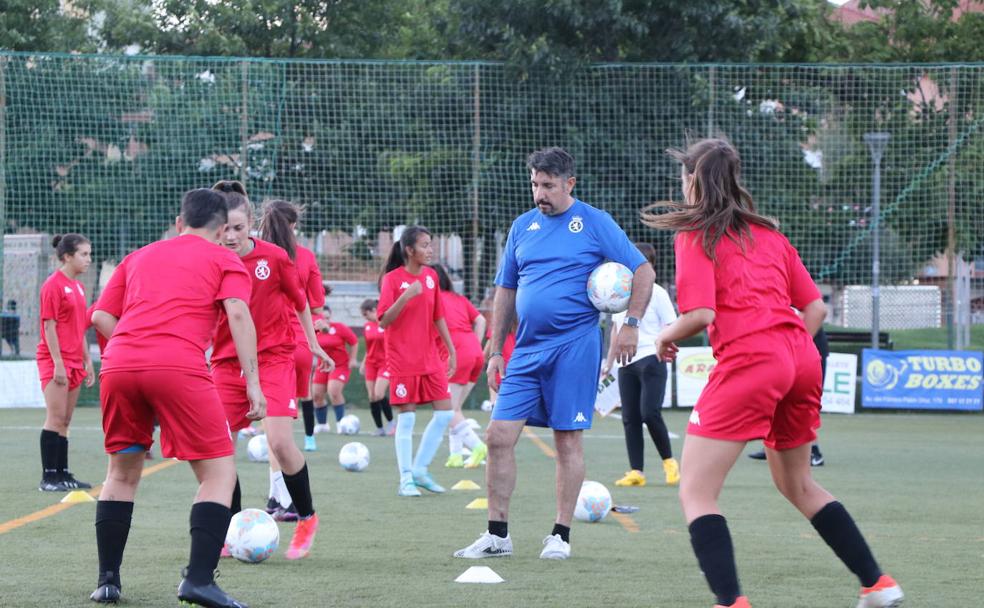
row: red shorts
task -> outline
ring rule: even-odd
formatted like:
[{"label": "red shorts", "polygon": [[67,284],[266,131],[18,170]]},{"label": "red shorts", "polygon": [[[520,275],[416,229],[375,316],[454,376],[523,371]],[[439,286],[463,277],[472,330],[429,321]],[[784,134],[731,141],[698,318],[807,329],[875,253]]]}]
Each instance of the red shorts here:
[{"label": "red shorts", "polygon": [[105,452],[112,454],[136,445],[149,449],[152,444],[155,417],[159,424],[162,455],[167,458],[175,457],[181,460],[202,460],[234,455],[234,445],[223,407],[211,377],[206,373],[156,369],[150,370],[105,372],[101,374],[100,390]]},{"label": "red shorts", "polygon": [[[267,401],[266,416],[297,418],[297,407],[295,399],[294,364],[293,359],[279,357],[259,360],[259,372],[261,389]],[[249,407],[246,391],[246,382],[237,360],[226,360],[215,363],[212,370],[212,376],[232,432],[247,427],[252,421],[246,417]]]},{"label": "red shorts", "polygon": [[378,361],[367,360],[365,363],[365,378],[367,381],[374,382],[378,379],[389,380],[390,378],[390,373],[385,368],[385,360],[376,362]]},{"label": "red shorts", "polygon": [[[54,362],[49,358],[43,357],[37,359],[37,363],[42,390],[43,392],[54,376]],[[83,367],[71,367],[66,364],[66,373],[68,381],[68,391],[74,390],[80,386],[87,375]]]},{"label": "red shorts", "polygon": [[691,415],[686,433],[710,438],[734,441],[762,439],[767,447],[778,450],[791,449],[815,440],[820,423],[822,376],[819,354],[809,335],[801,329],[790,327],[776,328],[741,338],[727,346],[711,373],[708,384],[703,390]]},{"label": "red shorts", "polygon": [[448,388],[448,380],[446,374],[442,372],[435,372],[430,374],[407,376],[391,376],[389,388],[390,396],[390,403],[394,405],[431,403],[437,401],[450,399],[450,392]]},{"label": "red shorts", "polygon": [[314,376],[313,383],[316,384],[326,385],[331,380],[339,381],[343,383],[347,383],[351,376],[351,369],[347,366],[337,367],[331,372],[326,372],[319,369],[314,371]]},{"label": "red shorts", "polygon": [[296,388],[294,397],[305,398],[310,396],[311,373],[313,368],[313,355],[306,342],[298,342],[294,351],[294,364]]},{"label": "red shorts", "polygon": [[484,363],[484,358],[480,350],[474,353],[470,352],[458,353],[457,366],[454,374],[447,382],[462,385],[476,382],[480,376]]}]

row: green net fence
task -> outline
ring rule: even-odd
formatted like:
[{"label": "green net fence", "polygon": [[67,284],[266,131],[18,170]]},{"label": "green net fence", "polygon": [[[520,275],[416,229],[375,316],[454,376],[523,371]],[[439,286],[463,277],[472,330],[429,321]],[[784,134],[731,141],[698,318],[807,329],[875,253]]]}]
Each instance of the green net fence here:
[{"label": "green net fence", "polygon": [[[114,259],[167,233],[183,191],[226,178],[243,179],[253,199],[284,198],[306,205],[301,238],[316,251],[328,281],[373,281],[398,225],[421,222],[440,236],[441,256],[478,302],[491,282],[502,241],[512,219],[531,205],[524,157],[535,148],[561,144],[573,153],[578,162],[578,196],[611,212],[632,238],[653,242],[661,254],[657,272],[662,283],[673,283],[672,235],[652,232],[638,223],[638,211],[649,202],[679,197],[679,173],[663,150],[684,144],[687,135],[727,134],[743,155],[745,180],[763,211],[776,216],[831,299],[836,322],[865,328],[870,321],[872,160],[861,136],[873,130],[892,134],[882,165],[880,252],[882,285],[899,287],[882,295],[881,327],[938,326],[948,318],[947,269],[981,256],[984,231],[984,153],[982,65],[596,65],[562,82],[519,77],[507,66],[485,63],[254,60],[223,58],[78,56],[0,53],[0,219],[10,254],[22,250],[21,235],[78,231],[92,238],[97,261]],[[3,278],[4,301],[18,296],[23,311],[36,301],[16,267],[6,263]]]}]

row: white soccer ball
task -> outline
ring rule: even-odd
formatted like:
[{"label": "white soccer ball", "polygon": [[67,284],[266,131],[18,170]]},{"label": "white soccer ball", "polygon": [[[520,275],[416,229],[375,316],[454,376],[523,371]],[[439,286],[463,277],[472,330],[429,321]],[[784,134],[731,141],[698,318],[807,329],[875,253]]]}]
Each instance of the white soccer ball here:
[{"label": "white soccer ball", "polygon": [[247,444],[247,455],[249,460],[253,462],[269,462],[269,451],[267,438],[265,434],[260,434],[251,438]]},{"label": "white soccer ball", "polygon": [[605,486],[598,482],[590,481],[585,481],[579,493],[574,513],[576,519],[587,522],[597,522],[603,520],[611,510],[612,504],[611,495]]},{"label": "white soccer ball", "polygon": [[587,284],[587,293],[590,301],[598,310],[608,313],[618,313],[627,310],[631,292],[633,273],[625,266],[616,262],[607,262],[594,269],[590,275]]},{"label": "white soccer ball", "polygon": [[348,414],[339,420],[336,427],[338,434],[345,435],[355,435],[359,433],[360,429],[360,420],[355,414]]},{"label": "white soccer ball", "polygon": [[346,470],[352,472],[360,472],[366,469],[370,462],[370,453],[368,447],[359,442],[351,442],[344,445],[341,449],[338,457],[340,465]]},{"label": "white soccer ball", "polygon": [[249,563],[259,563],[270,557],[277,550],[279,543],[279,530],[277,524],[273,518],[263,510],[250,508],[235,514],[232,518],[227,533],[225,543],[226,547],[232,556],[241,561]]}]

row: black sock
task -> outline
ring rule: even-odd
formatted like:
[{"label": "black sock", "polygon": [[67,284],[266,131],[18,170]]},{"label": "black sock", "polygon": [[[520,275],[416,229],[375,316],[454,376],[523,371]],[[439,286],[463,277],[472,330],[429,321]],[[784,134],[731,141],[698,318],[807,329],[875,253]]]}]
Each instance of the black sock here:
[{"label": "black sock", "polygon": [[213,574],[217,566],[232,515],[228,507],[214,502],[200,502],[193,504],[190,514],[190,528],[191,542],[189,562],[187,568],[186,578],[194,585],[207,585],[213,582]]},{"label": "black sock", "polygon": [[121,587],[119,572],[131,524],[134,503],[130,502],[101,500],[97,502],[95,522],[99,571],[97,586],[112,584]]},{"label": "black sock", "polygon": [[382,407],[380,401],[372,401],[370,404],[371,411],[371,415],[375,424],[377,428],[382,428],[383,425],[382,420]]},{"label": "black sock", "polygon": [[384,416],[390,423],[393,419],[393,412],[389,400],[388,396],[385,396],[380,402]]},{"label": "black sock", "polygon": [[301,400],[300,402],[301,406],[305,436],[313,436],[314,432],[315,419],[314,414],[314,406],[312,400]]},{"label": "black sock", "polygon": [[58,440],[58,452],[57,469],[59,474],[65,474],[68,470],[68,438],[64,436],[59,435]]},{"label": "black sock", "polygon": [[318,424],[327,424],[327,406],[314,406],[314,413]]},{"label": "black sock", "polygon": [[864,538],[853,519],[840,502],[832,501],[824,506],[810,521],[819,534],[848,568],[857,576],[864,587],[871,587],[876,583],[882,574]]},{"label": "black sock", "polygon": [[490,534],[497,536],[501,538],[506,538],[508,535],[508,525],[506,521],[498,521],[488,520],[488,530]]},{"label": "black sock", "polygon": [[336,420],[336,422],[340,421],[345,415],[345,403],[340,404],[332,406]]},{"label": "black sock", "polygon": [[40,437],[40,446],[42,466],[43,479],[48,480],[55,479],[57,472],[59,448],[59,436],[57,432],[42,429]]},{"label": "black sock", "polygon": [[715,514],[698,517],[689,526],[691,543],[700,567],[703,572],[712,592],[716,597],[718,605],[731,606],[741,594],[737,574],[733,546],[726,520],[723,516]]},{"label": "black sock", "polygon": [[300,517],[305,518],[314,514],[313,502],[310,485],[307,464],[305,463],[303,467],[293,475],[288,475],[284,470],[283,478],[288,491]]},{"label": "black sock", "polygon": [[563,541],[569,543],[570,541],[570,527],[555,523],[552,532],[551,530],[551,535],[559,535]]},{"label": "black sock", "polygon": [[234,515],[242,510],[242,497],[240,480],[237,474],[235,487],[232,496],[230,510],[231,514]]}]

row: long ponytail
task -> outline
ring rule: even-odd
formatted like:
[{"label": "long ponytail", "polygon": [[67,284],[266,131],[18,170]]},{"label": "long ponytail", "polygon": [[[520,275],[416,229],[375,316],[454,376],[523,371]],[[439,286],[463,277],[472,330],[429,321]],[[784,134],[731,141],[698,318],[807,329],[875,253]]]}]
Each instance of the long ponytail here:
[{"label": "long ponytail", "polygon": [[260,229],[260,237],[284,249],[293,261],[296,257],[297,243],[292,226],[298,222],[301,212],[299,208],[291,202],[283,200],[272,200],[264,203]]}]

